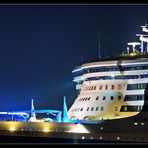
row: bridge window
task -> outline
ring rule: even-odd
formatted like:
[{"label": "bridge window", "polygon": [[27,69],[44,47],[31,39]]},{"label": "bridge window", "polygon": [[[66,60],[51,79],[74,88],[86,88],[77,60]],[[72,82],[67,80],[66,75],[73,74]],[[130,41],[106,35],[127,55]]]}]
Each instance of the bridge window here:
[{"label": "bridge window", "polygon": [[144,99],[144,95],[139,95],[139,99],[142,100]]},{"label": "bridge window", "polygon": [[137,89],[142,89],[142,84],[137,84]]},{"label": "bridge window", "polygon": [[142,110],[142,106],[138,105],[134,106],[122,106],[121,109],[122,112],[137,112]]},{"label": "bridge window", "polygon": [[144,89],[146,88],[147,83],[139,83],[135,84],[128,84],[127,86],[127,90],[131,90]]},{"label": "bridge window", "polygon": [[144,95],[126,95],[124,101],[131,101],[144,100]]}]

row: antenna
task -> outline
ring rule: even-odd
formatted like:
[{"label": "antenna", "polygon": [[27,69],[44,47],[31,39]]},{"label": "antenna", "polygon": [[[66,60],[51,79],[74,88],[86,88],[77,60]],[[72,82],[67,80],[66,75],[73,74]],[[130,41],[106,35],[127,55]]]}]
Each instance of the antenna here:
[{"label": "antenna", "polygon": [[145,21],[145,26],[148,26],[148,17]]},{"label": "antenna", "polygon": [[99,60],[101,58],[100,45],[100,30],[98,30],[98,43],[99,55]]}]

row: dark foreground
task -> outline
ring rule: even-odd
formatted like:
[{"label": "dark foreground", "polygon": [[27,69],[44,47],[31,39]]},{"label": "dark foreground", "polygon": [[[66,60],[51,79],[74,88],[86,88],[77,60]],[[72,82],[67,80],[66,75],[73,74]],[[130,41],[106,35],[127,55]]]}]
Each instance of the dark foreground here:
[{"label": "dark foreground", "polygon": [[51,144],[66,143],[76,144],[79,143],[102,143],[96,140],[83,140],[73,139],[69,139],[53,138],[48,138],[32,137],[26,137],[10,136],[0,136],[0,143],[7,143],[5,144],[14,143],[19,143],[17,144],[22,143],[37,143],[46,144],[51,143]]},{"label": "dark foreground", "polygon": [[[73,139],[69,139],[53,138],[48,138],[32,137],[26,137],[10,136],[0,136],[0,144],[62,144],[60,143],[65,144],[122,144],[120,143],[125,144],[129,144],[133,142],[130,142],[108,141],[92,140],[87,140]],[[146,143],[142,143],[143,144],[148,144]],[[136,144],[140,144],[140,143],[136,143]]]}]

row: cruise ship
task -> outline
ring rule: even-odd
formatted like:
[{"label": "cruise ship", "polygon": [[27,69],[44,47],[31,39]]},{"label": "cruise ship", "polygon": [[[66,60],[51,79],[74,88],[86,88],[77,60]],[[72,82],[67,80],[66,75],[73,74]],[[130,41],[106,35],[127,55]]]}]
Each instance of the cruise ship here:
[{"label": "cruise ship", "polygon": [[[51,112],[57,116],[59,120],[54,120],[47,122],[38,122],[37,123],[35,119],[34,122],[29,122],[7,121],[0,122],[0,135],[5,135],[10,137],[14,136],[19,137],[42,137],[52,139],[61,139],[61,141],[67,139],[73,141],[80,141],[85,143],[86,141],[105,142],[148,142],[148,24],[144,25],[146,26],[141,26],[142,30],[142,34],[135,35],[139,38],[139,42],[133,42],[127,43],[127,49],[121,54],[113,55],[109,57],[98,59],[98,62],[85,63],[80,66],[75,68],[72,72],[74,76],[74,82],[76,83],[77,97],[72,105],[68,110],[64,98],[63,107],[62,111]],[[30,111],[31,115],[31,118],[35,118],[35,112],[38,113],[34,109]],[[48,112],[47,110],[42,112]]]}]

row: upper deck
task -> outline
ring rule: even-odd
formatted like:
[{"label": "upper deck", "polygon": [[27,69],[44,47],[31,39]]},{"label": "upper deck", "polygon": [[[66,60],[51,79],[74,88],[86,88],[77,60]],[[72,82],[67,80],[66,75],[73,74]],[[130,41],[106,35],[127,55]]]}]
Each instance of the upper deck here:
[{"label": "upper deck", "polygon": [[133,65],[148,64],[148,54],[137,55],[137,54],[135,55],[131,54],[128,54],[124,55],[117,55],[110,57],[100,59],[96,62],[92,62],[84,64],[81,64],[83,65],[77,67],[72,71],[73,73],[79,71],[84,70],[82,69],[95,68],[103,67],[116,66],[124,66],[128,65],[126,66],[130,65],[128,66]]}]

